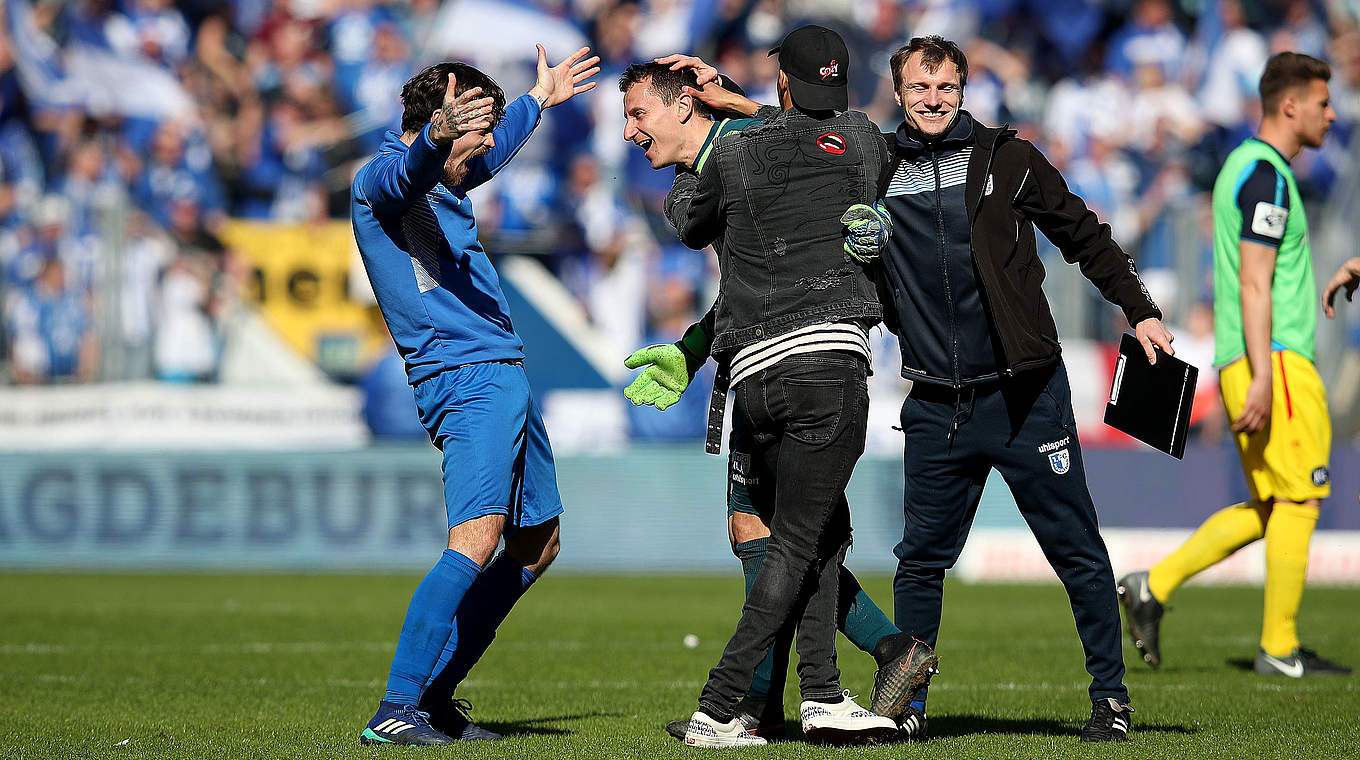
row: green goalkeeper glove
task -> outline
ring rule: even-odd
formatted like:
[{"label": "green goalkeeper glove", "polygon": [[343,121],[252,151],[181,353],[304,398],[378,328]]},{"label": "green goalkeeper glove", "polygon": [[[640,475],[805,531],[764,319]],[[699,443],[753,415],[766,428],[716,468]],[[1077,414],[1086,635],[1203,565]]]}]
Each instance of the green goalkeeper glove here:
[{"label": "green goalkeeper glove", "polygon": [[676,344],[655,344],[638,349],[625,360],[625,366],[631,369],[645,368],[624,391],[624,395],[636,406],[653,405],[659,410],[664,410],[678,401],[692,379],[693,373],[689,372],[684,354]]},{"label": "green goalkeeper glove", "polygon": [[624,395],[636,406],[651,405],[663,411],[678,401],[698,370],[706,361],[712,338],[702,321],[691,326],[679,342],[668,344],[654,344],[638,349],[625,360],[625,366],[631,369],[645,368],[624,391]]},{"label": "green goalkeeper glove", "polygon": [[876,203],[872,206],[864,204],[856,204],[849,207],[840,219],[848,231],[844,239],[843,248],[854,260],[862,264],[870,263],[879,257],[893,231],[891,219],[881,203]]}]

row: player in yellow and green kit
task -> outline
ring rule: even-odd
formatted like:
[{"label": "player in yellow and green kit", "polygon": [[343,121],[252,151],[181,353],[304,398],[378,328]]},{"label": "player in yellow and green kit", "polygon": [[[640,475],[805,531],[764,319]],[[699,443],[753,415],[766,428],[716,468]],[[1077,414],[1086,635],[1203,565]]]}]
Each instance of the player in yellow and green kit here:
[{"label": "player in yellow and green kit", "polygon": [[1336,116],[1329,103],[1330,66],[1311,56],[1286,52],[1271,57],[1259,83],[1263,115],[1260,131],[1229,154],[1213,188],[1216,367],[1220,368],[1220,387],[1251,494],[1251,501],[1226,507],[1208,518],[1182,546],[1149,570],[1122,577],[1118,588],[1130,634],[1150,666],[1160,666],[1159,628],[1165,600],[1183,582],[1251,542],[1266,539],[1266,583],[1262,634],[1254,668],[1258,674],[1291,676],[1352,673],[1350,668],[1326,660],[1300,645],[1294,624],[1303,591],[1310,538],[1317,520],[1320,500],[1330,495],[1328,461],[1331,434],[1325,392],[1314,365],[1318,300],[1304,209],[1289,162],[1305,147],[1319,147]]}]

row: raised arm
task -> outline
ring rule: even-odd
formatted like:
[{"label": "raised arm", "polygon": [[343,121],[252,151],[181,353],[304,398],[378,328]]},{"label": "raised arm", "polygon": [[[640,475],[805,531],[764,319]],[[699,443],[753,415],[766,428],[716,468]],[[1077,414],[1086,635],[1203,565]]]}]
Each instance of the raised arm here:
[{"label": "raised arm", "polygon": [[682,94],[689,95],[703,102],[715,111],[722,113],[727,113],[745,117],[754,116],[761,109],[761,104],[743,95],[727,89],[715,83],[710,83],[699,90],[686,86],[682,88]]},{"label": "raised arm", "polygon": [[494,144],[486,154],[469,160],[469,173],[460,186],[465,192],[489,180],[514,157],[527,141],[541,119],[542,111],[560,104],[594,88],[598,82],[588,81],[600,71],[598,56],[587,57],[590,47],[582,47],[555,66],[548,67],[546,52],[542,45],[536,45],[538,56],[538,73],[535,85],[525,94],[507,106],[505,116],[493,131]]},{"label": "raised arm", "polygon": [[422,196],[440,181],[454,141],[465,133],[488,129],[491,123],[492,98],[481,96],[482,88],[472,88],[455,96],[456,78],[450,73],[442,107],[431,114],[429,122],[418,132],[405,154],[393,151],[380,153],[355,177],[356,195],[376,210],[387,211],[400,209]]},{"label": "raised arm", "polygon": [[656,63],[668,64],[673,71],[688,68],[693,70],[696,76],[697,89],[686,86],[682,89],[682,94],[689,95],[703,102],[715,111],[742,117],[754,116],[762,105],[747,97],[740,85],[719,73],[716,68],[696,56],[677,53],[654,59]]}]

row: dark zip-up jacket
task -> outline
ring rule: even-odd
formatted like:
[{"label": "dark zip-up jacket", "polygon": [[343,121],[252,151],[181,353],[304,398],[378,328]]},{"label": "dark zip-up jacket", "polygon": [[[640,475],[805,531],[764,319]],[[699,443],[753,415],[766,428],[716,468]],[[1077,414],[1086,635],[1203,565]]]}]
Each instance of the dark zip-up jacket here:
[{"label": "dark zip-up jacket", "polygon": [[888,183],[884,204],[893,221],[899,250],[911,255],[896,256],[883,272],[896,297],[898,324],[911,325],[912,340],[900,342],[904,367],[914,368],[922,379],[964,385],[997,379],[1001,367],[973,261],[969,215],[965,198],[966,175],[973,148],[974,122],[963,113],[943,136],[929,144],[898,142],[896,171]]},{"label": "dark zip-up jacket", "polygon": [[[1138,277],[1133,259],[1113,241],[1110,229],[1069,189],[1061,175],[1033,145],[1008,128],[987,128],[964,112],[941,140],[929,145],[904,124],[890,137],[895,159],[880,188],[898,229],[886,247],[876,279],[885,308],[885,320],[902,343],[904,378],[959,388],[1054,364],[1061,357],[1057,331],[1042,287],[1045,271],[1038,254],[1034,229],[1038,227],[1109,301],[1122,308],[1131,325],[1161,314]],[[962,194],[935,172],[951,157],[969,148]],[[895,175],[899,191],[909,176],[925,180],[928,200],[941,204],[928,217],[911,193],[891,194]],[[971,283],[960,252],[965,244],[972,259]]]}]

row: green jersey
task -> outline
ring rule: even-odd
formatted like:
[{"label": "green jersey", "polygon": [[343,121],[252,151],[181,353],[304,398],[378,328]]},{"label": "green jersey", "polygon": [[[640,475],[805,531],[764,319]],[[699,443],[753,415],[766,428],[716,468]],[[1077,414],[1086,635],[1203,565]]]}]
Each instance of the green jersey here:
[{"label": "green jersey", "polygon": [[1307,220],[1292,171],[1286,158],[1270,145],[1253,136],[1230,153],[1213,187],[1214,257],[1215,367],[1224,367],[1246,354],[1241,308],[1240,243],[1245,240],[1277,249],[1271,292],[1271,328],[1272,350],[1290,349],[1311,361],[1315,359],[1315,332],[1318,301],[1308,238]]},{"label": "green jersey", "polygon": [[744,129],[748,125],[762,121],[758,118],[751,117],[747,118],[732,119],[726,118],[716,121],[711,128],[697,156],[693,169],[694,173],[699,173],[702,169],[714,146],[716,139],[721,135]]}]

